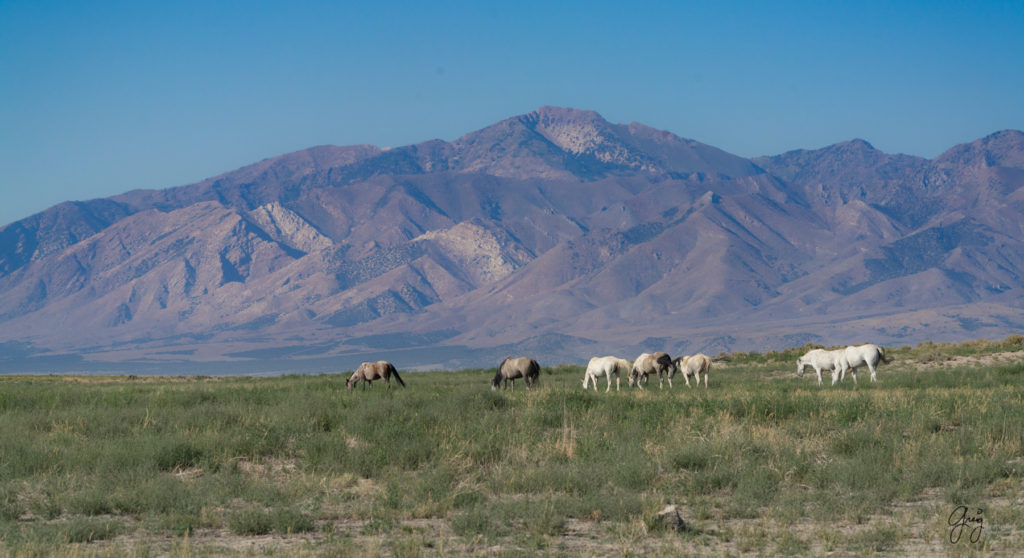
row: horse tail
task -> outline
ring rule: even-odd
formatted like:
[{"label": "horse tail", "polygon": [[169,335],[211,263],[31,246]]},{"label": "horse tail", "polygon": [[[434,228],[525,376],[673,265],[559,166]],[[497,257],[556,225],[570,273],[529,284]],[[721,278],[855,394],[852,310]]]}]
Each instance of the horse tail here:
[{"label": "horse tail", "polygon": [[881,361],[887,364],[893,362],[895,359],[891,357],[886,357],[884,348],[880,347],[878,349]]},{"label": "horse tail", "polygon": [[624,359],[620,359],[616,358],[613,365],[612,371],[617,377],[624,373],[628,373],[626,371],[628,367],[628,363],[625,362]]},{"label": "horse tail", "polygon": [[403,388],[407,386],[406,385],[400,376],[396,368],[392,365],[390,365],[390,371],[394,376],[397,381]]}]

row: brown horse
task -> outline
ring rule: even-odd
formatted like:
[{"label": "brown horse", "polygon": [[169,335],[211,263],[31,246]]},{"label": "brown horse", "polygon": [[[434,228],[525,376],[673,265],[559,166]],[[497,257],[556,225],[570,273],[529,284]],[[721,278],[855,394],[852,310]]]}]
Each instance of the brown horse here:
[{"label": "brown horse", "polygon": [[[647,384],[649,375],[653,374],[657,374],[659,378],[659,385],[663,388],[664,380],[664,376],[672,371],[673,363],[671,358],[666,352],[657,352],[652,354],[644,353],[639,356],[634,363],[628,379],[628,383],[630,387],[636,386],[641,388]],[[643,379],[643,385],[639,382]]]},{"label": "brown horse", "polygon": [[504,381],[503,389],[507,388],[511,381],[511,390],[514,391],[514,380],[523,377],[529,390],[539,380],[540,367],[534,359],[527,357],[510,358],[510,357],[503,360],[497,369],[496,375],[491,383],[492,390],[497,390],[499,385]]},{"label": "brown horse", "polygon": [[356,383],[361,381],[363,390],[366,390],[366,383],[370,383],[372,389],[372,381],[378,379],[383,379],[389,390],[391,386],[390,379],[392,375],[402,387],[406,386],[393,365],[386,361],[379,361],[377,362],[363,362],[359,367],[346,381],[347,389],[351,391]]}]

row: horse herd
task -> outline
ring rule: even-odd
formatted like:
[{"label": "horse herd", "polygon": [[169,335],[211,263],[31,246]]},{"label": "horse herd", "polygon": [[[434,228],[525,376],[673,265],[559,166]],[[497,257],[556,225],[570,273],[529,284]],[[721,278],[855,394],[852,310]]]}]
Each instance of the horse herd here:
[{"label": "horse herd", "polygon": [[708,384],[708,375],[712,360],[704,354],[680,357],[673,360],[666,352],[642,353],[632,364],[625,360],[614,356],[594,357],[588,363],[583,382],[584,389],[591,385],[597,391],[598,378],[605,377],[607,384],[605,392],[610,391],[612,374],[616,380],[616,390],[620,390],[620,374],[627,373],[628,386],[643,388],[648,382],[651,375],[657,374],[659,381],[659,387],[663,389],[666,378],[671,389],[672,379],[677,373],[682,373],[688,387],[690,377],[694,377],[698,386],[703,373],[705,388]]},{"label": "horse herd", "polygon": [[[672,388],[672,378],[680,372],[689,388],[691,376],[700,386],[701,374],[706,389],[712,360],[702,353],[672,359],[666,352],[642,353],[633,363],[614,356],[594,357],[589,360],[582,384],[585,390],[591,386],[598,392],[598,379],[606,378],[606,392],[610,391],[612,375],[615,376],[616,391],[620,390],[620,375],[626,374],[629,387],[643,388],[648,384],[650,376],[657,374],[660,389],[664,387],[665,379]],[[797,376],[802,377],[806,366],[811,366],[816,371],[818,386],[822,386],[822,370],[832,370],[832,384],[843,380],[848,370],[857,382],[856,369],[866,365],[870,372],[872,382],[876,381],[876,367],[880,362],[889,363],[882,348],[872,343],[833,350],[813,349],[797,359]],[[511,388],[513,392],[516,379],[523,378],[529,390],[539,381],[540,367],[536,360],[528,357],[510,358],[501,361],[491,382],[492,390]],[[349,392],[361,381],[363,389],[377,379],[383,379],[389,389],[392,375],[403,388],[405,384],[392,364],[386,361],[365,362],[345,381]]]},{"label": "horse herd", "polygon": [[890,363],[892,359],[886,357],[883,348],[873,344],[866,344],[857,346],[848,346],[842,349],[831,350],[815,349],[808,352],[797,360],[797,376],[802,377],[806,366],[812,366],[816,372],[818,385],[822,386],[822,370],[832,370],[832,385],[845,379],[846,372],[850,371],[856,384],[857,379],[856,372],[858,367],[866,365],[870,372],[870,378],[872,382],[876,382],[876,368],[879,363]]}]

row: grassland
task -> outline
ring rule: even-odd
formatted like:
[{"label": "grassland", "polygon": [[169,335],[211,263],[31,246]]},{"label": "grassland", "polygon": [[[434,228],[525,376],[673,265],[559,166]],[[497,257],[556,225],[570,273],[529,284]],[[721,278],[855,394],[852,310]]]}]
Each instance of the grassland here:
[{"label": "grassland", "polygon": [[[896,361],[880,369],[880,381],[818,388],[813,375],[794,376],[795,350],[775,353],[726,355],[712,368],[710,389],[634,390],[583,392],[581,366],[544,368],[539,389],[492,393],[488,384],[494,369],[402,374],[409,387],[346,392],[343,375],[273,377],[188,377],[0,376],[0,553],[21,556],[393,555],[414,556],[547,554],[552,555],[1012,555],[1024,552],[1024,341],[1016,336],[1004,341],[892,348]],[[949,517],[961,505],[984,520],[977,542],[970,541],[972,522],[952,544]],[[653,516],[667,504],[677,504],[688,527],[682,531],[662,527]]]}]

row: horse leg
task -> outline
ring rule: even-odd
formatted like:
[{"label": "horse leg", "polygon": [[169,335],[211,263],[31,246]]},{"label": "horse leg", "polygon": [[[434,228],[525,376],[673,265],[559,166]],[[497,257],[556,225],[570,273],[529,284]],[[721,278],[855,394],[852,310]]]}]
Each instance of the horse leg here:
[{"label": "horse leg", "polygon": [[867,361],[867,365],[869,369],[870,373],[870,381],[875,383],[876,379],[876,370],[874,365],[869,361]]}]

